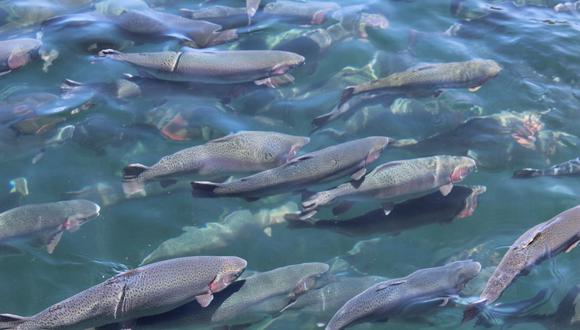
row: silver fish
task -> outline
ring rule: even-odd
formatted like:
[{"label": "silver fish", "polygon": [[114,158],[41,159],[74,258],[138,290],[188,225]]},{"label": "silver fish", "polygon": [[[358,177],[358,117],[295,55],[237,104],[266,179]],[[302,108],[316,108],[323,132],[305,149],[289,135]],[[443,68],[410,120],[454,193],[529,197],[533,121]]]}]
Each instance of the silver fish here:
[{"label": "silver fish", "polygon": [[0,213],[0,244],[10,243],[20,239],[30,239],[34,238],[39,239],[42,244],[46,245],[47,251],[51,254],[59,242],[62,236],[65,231],[76,231],[83,224],[99,215],[100,206],[92,202],[85,200],[72,200],[49,203],[25,205]]},{"label": "silver fish", "polygon": [[354,180],[361,180],[366,173],[368,165],[377,159],[383,151],[393,140],[387,137],[368,137],[329,147],[300,156],[281,166],[246,177],[225,183],[202,182],[198,181],[192,182],[193,193],[194,197],[241,197],[251,201],[267,196],[304,189],[309,186],[344,176],[350,176]]},{"label": "silver fish", "polygon": [[457,295],[469,281],[477,276],[482,268],[478,262],[468,260],[453,262],[440,267],[421,269],[403,278],[394,279],[379,283],[369,288],[351,299],[339,309],[326,326],[326,330],[332,330],[343,329],[353,324],[368,321],[385,321],[400,314],[412,313],[412,309],[420,306],[429,307],[445,306],[453,296]]},{"label": "silver fish", "polygon": [[304,63],[305,59],[300,55],[290,52],[270,50],[211,51],[207,50],[192,50],[184,52],[174,52],[170,51],[146,53],[123,53],[109,49],[98,52],[100,56],[128,63],[140,70],[153,77],[163,80],[229,84],[247,82],[254,82],[259,85],[268,83],[268,78],[284,75],[290,70]]},{"label": "silver fish", "polygon": [[0,329],[24,330],[29,329],[82,329],[116,323],[126,322],[141,317],[163,313],[195,300],[203,307],[210,305],[214,294],[226,288],[242,274],[247,264],[246,260],[236,257],[185,257],[160,262],[124,272],[56,304],[33,316],[25,317],[8,314],[0,314]]},{"label": "silver fish", "polygon": [[516,278],[530,270],[533,266],[548,258],[553,257],[562,252],[569,252],[580,243],[580,206],[576,206],[557,215],[553,218],[537,225],[528,230],[513,243],[500,262],[480,295],[480,299],[467,307],[464,313],[464,322],[472,319],[486,306],[496,301]]},{"label": "silver fish", "polygon": [[[365,176],[361,183],[345,183],[333,189],[316,193],[302,203],[304,212],[301,218],[306,219],[315,215],[318,209],[327,205],[340,202],[350,202],[373,199],[383,204],[385,214],[389,214],[393,208],[395,203],[427,194],[437,189],[445,196],[451,192],[454,183],[460,182],[476,168],[476,163],[472,158],[457,156],[434,156],[430,157],[389,162],[379,166]],[[343,203],[344,207],[338,206],[332,212],[336,214],[346,211],[351,204]]]},{"label": "silver fish", "polygon": [[143,192],[144,184],[150,181],[159,181],[165,186],[176,183],[176,178],[194,175],[198,175],[208,177],[227,176],[238,173],[248,173],[262,171],[285,163],[292,159],[300,149],[310,141],[308,137],[294,136],[275,132],[244,131],[210,141],[205,144],[188,148],[162,158],[155,164],[149,167],[141,164],[131,164],[123,169],[123,189],[128,196]]}]

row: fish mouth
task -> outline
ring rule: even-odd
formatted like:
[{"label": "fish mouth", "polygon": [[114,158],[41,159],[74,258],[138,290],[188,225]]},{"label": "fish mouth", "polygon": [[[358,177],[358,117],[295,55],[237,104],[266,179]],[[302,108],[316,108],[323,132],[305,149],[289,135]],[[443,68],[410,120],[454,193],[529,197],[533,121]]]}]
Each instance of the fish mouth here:
[{"label": "fish mouth", "polygon": [[471,173],[475,170],[475,166],[473,165],[463,165],[461,166],[457,166],[453,171],[450,176],[450,179],[453,183],[462,181]]}]

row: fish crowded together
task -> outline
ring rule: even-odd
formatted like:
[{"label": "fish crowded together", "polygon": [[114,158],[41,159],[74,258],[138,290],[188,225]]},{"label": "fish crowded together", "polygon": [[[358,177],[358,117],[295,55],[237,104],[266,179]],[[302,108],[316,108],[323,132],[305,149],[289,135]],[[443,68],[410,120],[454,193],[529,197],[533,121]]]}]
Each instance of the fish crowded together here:
[{"label": "fish crowded together", "polygon": [[532,0],[351,0],[0,0],[0,177],[10,188],[0,192],[0,313],[0,329],[338,329],[516,327],[580,330],[580,272],[564,258],[580,243],[580,206],[573,176],[580,175],[579,59],[580,1]]}]

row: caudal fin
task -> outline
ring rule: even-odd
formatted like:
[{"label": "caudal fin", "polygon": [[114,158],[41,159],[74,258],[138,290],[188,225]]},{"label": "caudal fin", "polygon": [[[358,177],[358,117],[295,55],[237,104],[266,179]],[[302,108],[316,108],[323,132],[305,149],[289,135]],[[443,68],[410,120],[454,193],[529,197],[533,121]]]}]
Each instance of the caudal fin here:
[{"label": "caudal fin", "polygon": [[220,185],[221,184],[207,181],[193,181],[195,182],[191,182],[192,190],[192,195],[195,197],[211,197],[215,196],[215,192],[214,194],[215,189],[219,187]]},{"label": "caudal fin", "polygon": [[542,175],[542,170],[529,168],[524,168],[526,169],[516,170],[513,174],[513,178],[521,178],[519,179],[528,178],[537,177]]},{"label": "caudal fin", "polygon": [[150,168],[142,164],[135,163],[127,166],[123,169],[123,190],[126,196],[130,196],[141,193],[145,193],[144,182],[139,176],[143,173]]},{"label": "caudal fin", "polygon": [[10,314],[0,314],[0,330],[10,330],[15,329],[20,325],[28,320],[28,318]]},{"label": "caudal fin", "polygon": [[486,300],[484,299],[475,302],[467,306],[463,314],[462,324],[468,322],[472,320],[480,314],[486,305]]}]

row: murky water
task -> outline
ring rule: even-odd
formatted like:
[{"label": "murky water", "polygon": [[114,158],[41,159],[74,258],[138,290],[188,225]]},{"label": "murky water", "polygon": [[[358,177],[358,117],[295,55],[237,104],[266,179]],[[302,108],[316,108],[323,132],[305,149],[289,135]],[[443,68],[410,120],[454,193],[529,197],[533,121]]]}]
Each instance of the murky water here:
[{"label": "murky water", "polygon": [[[572,177],[512,180],[512,172],[523,167],[547,167],[579,156],[579,122],[580,22],[579,13],[558,13],[552,8],[559,1],[459,1],[463,6],[453,14],[449,1],[336,1],[342,8],[355,4],[367,5],[361,11],[388,18],[388,26],[368,28],[366,38],[352,29],[325,50],[304,37],[293,44],[287,42],[316,29],[326,29],[341,22],[331,18],[318,25],[256,17],[255,29],[247,29],[238,40],[212,47],[223,50],[271,49],[285,46],[305,56],[307,63],[291,72],[296,81],[274,89],[264,86],[192,85],[127,80],[131,88],[118,82],[124,73],[139,74],[132,66],[95,56],[100,49],[111,48],[127,52],[178,50],[184,43],[176,39],[130,34],[98,21],[39,23],[51,17],[93,11],[93,1],[0,1],[1,40],[26,37],[42,39],[42,58],[0,78],[0,118],[3,130],[0,145],[2,211],[20,205],[76,198],[86,198],[102,205],[101,215],[75,232],[66,232],[52,255],[43,248],[25,245],[20,255],[0,258],[0,312],[29,316],[118,272],[151,261],[186,255],[235,255],[248,260],[248,270],[261,271],[304,262],[330,262],[340,255],[362,273],[390,278],[402,277],[420,268],[439,266],[450,260],[471,258],[483,264],[483,272],[464,290],[465,296],[476,296],[510,244],[526,230],[578,204],[579,179]],[[251,202],[233,198],[192,198],[188,180],[166,188],[151,183],[146,197],[126,199],[121,188],[122,169],[129,163],[153,164],[163,156],[241,130],[265,130],[312,137],[302,152],[309,152],[341,142],[374,135],[420,140],[443,133],[425,148],[387,148],[373,166],[389,161],[438,154],[468,155],[477,159],[479,169],[460,184],[486,186],[486,191],[464,206],[465,196],[457,193],[459,208],[443,209],[436,204],[418,215],[397,214],[393,226],[353,236],[322,228],[290,228],[281,215],[297,210],[300,194],[283,194]],[[311,120],[333,109],[344,87],[431,63],[464,61],[476,58],[493,59],[504,69],[476,91],[445,89],[441,95],[413,95],[395,100],[382,99],[362,107],[352,117],[337,120],[312,134]],[[510,286],[499,301],[510,302],[530,298],[544,288],[555,290],[550,300],[534,313],[551,313],[569,289],[579,283],[578,250],[544,262]],[[463,307],[455,306],[409,320],[357,326],[362,329],[472,328],[473,324],[460,325]],[[298,310],[288,310],[266,325],[269,329],[312,329],[332,316],[334,310],[316,315]],[[173,14],[181,8],[199,9],[198,1],[150,1],[150,7]],[[508,117],[535,127],[525,141],[505,123]],[[10,194],[10,180],[21,177],[28,181],[28,195]],[[66,125],[75,125],[73,137],[50,145],[46,143]],[[338,218],[343,220],[370,211],[374,208],[362,203]],[[477,116],[497,119],[494,124],[466,125],[464,121]],[[244,2],[222,0],[211,3],[241,7]],[[541,329],[540,324],[515,325],[515,329]],[[138,96],[130,93],[135,83],[142,87]],[[61,86],[67,78],[87,85],[79,87],[73,82]],[[421,208],[420,202],[408,208]],[[49,65],[45,59],[56,57]]]}]

